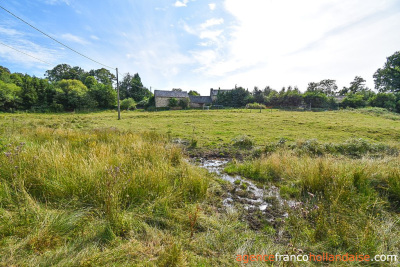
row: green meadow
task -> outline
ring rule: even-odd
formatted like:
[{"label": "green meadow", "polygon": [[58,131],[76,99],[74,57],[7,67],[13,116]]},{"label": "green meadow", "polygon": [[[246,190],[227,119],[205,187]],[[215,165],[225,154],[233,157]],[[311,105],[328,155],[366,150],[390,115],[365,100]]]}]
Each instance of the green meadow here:
[{"label": "green meadow", "polygon": [[[399,153],[400,119],[398,115],[378,109],[308,112],[273,110],[188,110],[151,112],[135,111],[122,113],[122,119],[118,121],[116,112],[111,111],[85,114],[34,114],[28,113],[0,114],[0,266],[224,266],[241,265],[234,260],[238,254],[278,253],[283,254],[323,253],[342,254],[349,253],[400,255],[400,158]],[[263,199],[272,205],[267,214],[260,211],[249,213],[239,205],[234,209],[227,209],[221,202],[234,189],[232,185],[190,162],[188,152],[233,147],[244,155],[232,161],[224,168],[227,173],[238,174],[264,188],[278,187],[282,199],[298,203],[293,207],[282,204],[275,198],[270,196]],[[347,265],[361,266],[365,263],[352,262]],[[315,263],[302,263],[307,266]]]},{"label": "green meadow", "polygon": [[258,110],[235,109],[229,110],[202,110],[145,112],[141,111],[121,112],[122,119],[118,121],[116,112],[103,112],[83,114],[6,114],[0,115],[0,120],[4,126],[29,128],[30,127],[43,126],[55,129],[88,129],[114,127],[123,130],[127,130],[138,133],[149,131],[167,135],[173,138],[180,138],[189,140],[196,138],[200,146],[220,146],[224,144],[230,144],[236,136],[247,135],[259,146],[285,138],[291,141],[314,139],[324,142],[342,142],[351,138],[361,138],[374,142],[395,143],[400,141],[400,115],[393,113],[385,112],[380,109],[330,111],[320,112],[302,112],[275,110],[262,110],[261,114]]}]

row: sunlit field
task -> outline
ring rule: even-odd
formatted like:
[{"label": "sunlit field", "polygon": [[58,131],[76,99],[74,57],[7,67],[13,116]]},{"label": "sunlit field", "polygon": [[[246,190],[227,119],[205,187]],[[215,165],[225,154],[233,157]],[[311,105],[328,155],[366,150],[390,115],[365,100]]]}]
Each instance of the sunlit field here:
[{"label": "sunlit field", "polygon": [[[328,253],[399,254],[400,242],[400,178],[399,153],[400,121],[396,114],[365,111],[296,112],[292,111],[264,110],[260,113],[255,110],[192,110],[152,112],[135,111],[122,113],[122,120],[118,121],[116,112],[103,112],[86,114],[0,114],[0,266],[133,266],[231,266],[239,263],[235,259],[238,254],[276,253],[296,255],[300,253]],[[240,175],[253,181],[262,188],[278,187],[281,198],[298,203],[293,207],[279,204],[273,197],[264,197],[271,205],[271,211],[249,213],[238,204],[230,210],[221,203],[227,193],[238,189],[190,162],[187,151],[199,149],[216,149],[228,146],[243,152],[243,156],[233,160],[224,168],[227,173]],[[275,212],[279,214],[287,213],[289,217],[268,217]]]}]

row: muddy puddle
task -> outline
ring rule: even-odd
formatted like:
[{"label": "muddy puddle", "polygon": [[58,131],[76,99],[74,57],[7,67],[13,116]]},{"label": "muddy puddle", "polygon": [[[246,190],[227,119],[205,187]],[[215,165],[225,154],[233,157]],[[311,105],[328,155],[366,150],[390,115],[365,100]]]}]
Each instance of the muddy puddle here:
[{"label": "muddy puddle", "polygon": [[276,223],[284,221],[288,216],[287,210],[290,208],[294,208],[300,203],[290,200],[282,199],[279,193],[279,188],[273,185],[260,187],[251,181],[244,178],[238,175],[230,175],[224,172],[224,169],[229,160],[225,159],[202,159],[204,158],[195,160],[199,166],[206,169],[211,173],[216,174],[219,178],[229,182],[230,186],[227,191],[223,200],[223,205],[228,209],[241,209],[246,211],[244,215],[249,222],[251,227],[257,229],[262,226],[262,221],[268,222],[274,227]]}]

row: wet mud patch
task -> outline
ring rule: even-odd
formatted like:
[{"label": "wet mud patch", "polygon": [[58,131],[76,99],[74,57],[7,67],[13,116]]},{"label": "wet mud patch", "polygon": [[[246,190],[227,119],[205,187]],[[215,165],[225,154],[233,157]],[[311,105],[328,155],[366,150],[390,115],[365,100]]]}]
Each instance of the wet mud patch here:
[{"label": "wet mud patch", "polygon": [[285,220],[288,216],[288,211],[295,208],[300,203],[290,200],[282,199],[279,192],[279,188],[273,185],[263,186],[257,185],[253,182],[238,175],[230,175],[224,172],[224,168],[230,160],[222,158],[207,159],[203,158],[194,158],[193,162],[206,169],[211,173],[215,174],[218,178],[228,182],[224,185],[225,193],[223,194],[222,209],[228,210],[232,209],[237,211],[241,214],[241,218],[246,221],[251,229],[259,231],[264,231],[276,234],[277,241],[285,239],[288,240],[288,235],[284,232],[283,227]]}]

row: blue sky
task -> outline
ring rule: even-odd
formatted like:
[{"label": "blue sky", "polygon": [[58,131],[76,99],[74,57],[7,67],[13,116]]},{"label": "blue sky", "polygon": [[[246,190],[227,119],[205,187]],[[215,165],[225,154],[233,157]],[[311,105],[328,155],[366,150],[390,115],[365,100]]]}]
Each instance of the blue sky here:
[{"label": "blue sky", "polygon": [[[384,64],[387,57],[400,50],[400,0],[394,0],[302,0],[245,0],[142,0],[120,1],[68,0],[0,1],[0,5],[62,42],[82,53],[109,66],[118,67],[121,73],[139,73],[145,86],[160,89],[181,88],[185,90],[196,90],[204,95],[208,94],[210,88],[231,88],[236,85],[251,89],[255,86],[262,88],[268,85],[277,90],[287,85],[297,86],[304,92],[308,83],[328,79],[336,79],[339,87],[348,86],[356,75],[366,78],[368,87],[373,87],[373,73]],[[0,65],[7,67],[13,72],[21,72],[42,77],[45,71],[61,63],[82,67],[87,70],[103,67],[77,55],[36,31],[0,9],[0,41],[50,63],[50,66],[0,44]]]}]

